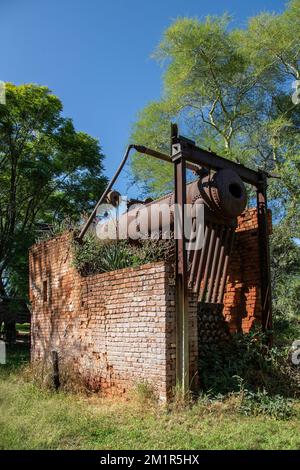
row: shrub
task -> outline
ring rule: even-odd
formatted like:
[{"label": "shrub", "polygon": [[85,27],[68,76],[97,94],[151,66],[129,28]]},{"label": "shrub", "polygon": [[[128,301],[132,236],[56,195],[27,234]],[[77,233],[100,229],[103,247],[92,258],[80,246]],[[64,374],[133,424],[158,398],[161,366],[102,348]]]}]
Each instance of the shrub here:
[{"label": "shrub", "polygon": [[83,275],[105,272],[129,267],[133,267],[152,262],[170,259],[174,242],[173,240],[160,240],[148,239],[133,243],[127,240],[111,241],[102,241],[93,236],[87,236],[82,244],[74,243],[74,265],[79,272]]},{"label": "shrub", "polygon": [[288,419],[293,416],[294,412],[292,405],[293,404],[292,400],[279,395],[270,396],[264,388],[263,390],[251,391],[244,389],[242,393],[242,398],[239,410],[242,414],[248,415],[262,415],[269,416],[276,419]]},{"label": "shrub", "polygon": [[45,225],[39,229],[41,230],[37,230],[38,234],[36,242],[38,243],[44,241],[46,241],[59,236],[66,232],[75,232],[76,230],[76,226],[72,221],[64,220],[57,220],[59,221],[55,221],[51,224],[43,224]]},{"label": "shrub", "polygon": [[281,395],[287,397],[297,397],[300,393],[300,370],[290,362],[289,353],[288,349],[284,347],[275,347],[267,349],[264,343],[264,336],[258,331],[254,331],[246,335],[237,334],[233,335],[230,341],[226,343],[215,345],[214,349],[206,348],[204,344],[200,349],[199,369],[200,379],[204,391],[209,392],[213,395],[222,394],[227,394],[233,392],[239,392],[240,388],[240,378],[242,378],[244,386],[250,392],[255,392],[265,389],[267,393],[271,396]]},{"label": "shrub", "polygon": [[131,396],[134,400],[137,403],[143,406],[146,405],[153,405],[157,403],[158,401],[158,396],[152,384],[151,384],[147,381],[139,381],[141,382],[137,382],[131,392]]}]

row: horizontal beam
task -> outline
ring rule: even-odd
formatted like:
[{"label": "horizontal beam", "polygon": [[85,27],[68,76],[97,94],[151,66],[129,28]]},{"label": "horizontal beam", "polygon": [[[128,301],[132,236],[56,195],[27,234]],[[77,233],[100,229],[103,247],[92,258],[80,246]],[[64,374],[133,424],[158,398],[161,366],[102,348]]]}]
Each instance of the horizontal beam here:
[{"label": "horizontal beam", "polygon": [[[161,152],[151,149],[145,146],[139,145],[134,145],[134,148],[137,152],[151,156],[166,162],[171,163],[172,163],[172,160],[170,156]],[[199,169],[199,165],[195,165],[187,162],[186,165],[187,168],[193,171],[198,172],[200,168]]]},{"label": "horizontal beam", "polygon": [[217,170],[222,169],[230,169],[236,172],[244,182],[248,183],[255,186],[259,186],[260,182],[259,172],[246,167],[243,165],[231,161],[219,156],[212,152],[207,151],[196,146],[178,137],[178,141],[176,144],[178,148],[178,156],[179,154],[183,155],[186,160],[196,165],[202,166],[209,169],[213,169]]}]

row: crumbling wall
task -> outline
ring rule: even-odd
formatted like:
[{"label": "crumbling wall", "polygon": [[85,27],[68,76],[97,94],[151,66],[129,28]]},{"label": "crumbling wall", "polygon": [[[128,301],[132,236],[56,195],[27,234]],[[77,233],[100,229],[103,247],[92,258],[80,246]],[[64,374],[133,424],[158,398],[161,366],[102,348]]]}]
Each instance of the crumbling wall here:
[{"label": "crumbling wall", "polygon": [[[223,314],[230,327],[230,332],[249,332],[255,323],[261,321],[261,281],[260,264],[259,243],[258,224],[257,209],[253,208],[245,211],[238,218],[238,225],[236,231],[235,240],[230,261],[225,293],[223,302],[224,304]],[[269,226],[269,235],[272,231],[271,211],[268,212]]]},{"label": "crumbling wall", "polygon": [[[76,369],[92,390],[100,390],[104,393],[123,393],[139,382],[146,381],[152,385],[162,399],[166,399],[175,381],[175,316],[174,281],[172,267],[163,262],[150,264],[135,268],[129,268],[111,272],[81,277],[72,266],[72,253],[69,236],[65,235],[59,238],[37,244],[30,251],[30,293],[33,314],[32,323],[32,361],[44,361],[53,349],[58,351],[60,360]],[[194,344],[191,343],[192,367],[196,368],[197,340],[194,334]],[[194,324],[196,317],[196,305],[194,305]],[[193,315],[191,315],[191,326],[193,330]]]},{"label": "crumbling wall", "polygon": [[[84,277],[80,275],[72,265],[72,250],[70,236],[66,234],[60,237],[34,245],[30,251],[30,297],[32,305],[32,361],[44,361],[53,349],[58,351],[60,361],[75,369],[89,386],[106,394],[125,392],[138,382],[146,381],[152,385],[162,399],[166,399],[175,384],[176,372],[176,334],[174,269],[168,263],[162,262]],[[225,291],[223,316],[231,331],[249,331],[255,320],[260,318],[260,286],[259,253],[256,210],[252,209],[245,212],[238,220],[238,227]],[[223,323],[220,318],[220,307],[211,311],[217,313],[218,318],[212,318],[199,307],[192,293],[189,300],[190,344],[190,374],[195,388],[197,384],[198,352],[199,340],[210,336],[209,331],[214,331],[214,340],[222,337]]]}]

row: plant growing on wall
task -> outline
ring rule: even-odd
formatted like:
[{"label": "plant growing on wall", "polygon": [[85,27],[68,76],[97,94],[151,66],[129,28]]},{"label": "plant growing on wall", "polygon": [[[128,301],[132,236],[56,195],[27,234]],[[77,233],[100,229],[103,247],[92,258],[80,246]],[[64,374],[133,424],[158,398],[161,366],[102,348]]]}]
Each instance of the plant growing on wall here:
[{"label": "plant growing on wall", "polygon": [[74,242],[73,246],[74,250],[74,265],[82,275],[111,271],[128,267],[134,267],[153,262],[167,260],[172,261],[172,257],[174,253],[174,240],[156,240],[150,239],[144,240],[134,243],[129,242],[128,240],[114,241],[101,241],[92,235],[86,237],[82,245]]}]

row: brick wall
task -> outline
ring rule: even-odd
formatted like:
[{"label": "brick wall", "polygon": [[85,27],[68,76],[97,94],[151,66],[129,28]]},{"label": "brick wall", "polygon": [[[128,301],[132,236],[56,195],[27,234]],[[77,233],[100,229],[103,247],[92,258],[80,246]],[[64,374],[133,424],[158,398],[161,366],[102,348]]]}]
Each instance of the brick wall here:
[{"label": "brick wall", "polygon": [[[32,360],[37,361],[46,359],[53,348],[59,352],[60,361],[71,365],[91,388],[106,393],[124,393],[136,383],[146,381],[153,385],[160,397],[165,400],[175,383],[176,357],[175,284],[172,266],[163,262],[83,277],[72,266],[72,250],[68,234],[34,245],[29,252],[30,276],[30,297],[32,304]],[[241,330],[248,331],[254,320],[260,316],[260,279],[258,259],[257,218],[255,210],[248,210],[240,218],[226,288],[223,313],[232,331]],[[190,374],[196,386],[197,380],[198,345],[197,316],[198,307],[195,297],[191,295],[189,300],[190,330]]]},{"label": "brick wall", "polygon": [[[236,231],[235,240],[230,261],[229,269],[224,298],[224,306],[223,313],[226,320],[229,324],[231,332],[249,332],[255,321],[260,321],[261,317],[261,290],[260,285],[261,281],[259,253],[258,226],[257,210],[253,208],[245,211],[238,219],[238,225]],[[271,213],[269,210],[269,235],[272,230],[271,223]]]},{"label": "brick wall", "polygon": [[30,250],[30,290],[33,314],[32,323],[32,360],[43,360],[53,348],[57,350],[62,361],[70,361],[92,389],[120,393],[127,391],[133,384],[146,380],[154,386],[161,398],[165,399],[175,377],[175,343],[174,330],[175,308],[173,280],[169,282],[170,266],[162,262],[84,277],[80,276],[72,266],[70,243],[68,235],[60,238],[37,244]]}]

